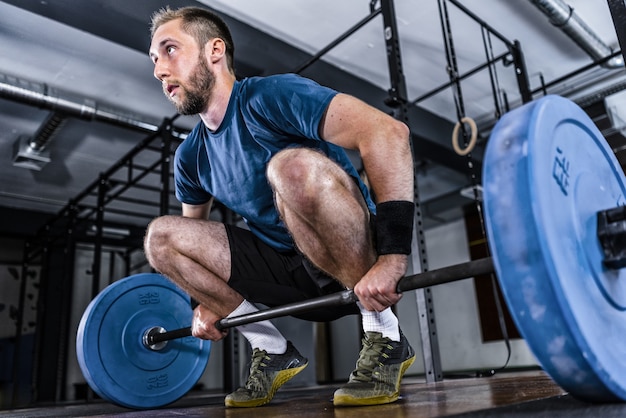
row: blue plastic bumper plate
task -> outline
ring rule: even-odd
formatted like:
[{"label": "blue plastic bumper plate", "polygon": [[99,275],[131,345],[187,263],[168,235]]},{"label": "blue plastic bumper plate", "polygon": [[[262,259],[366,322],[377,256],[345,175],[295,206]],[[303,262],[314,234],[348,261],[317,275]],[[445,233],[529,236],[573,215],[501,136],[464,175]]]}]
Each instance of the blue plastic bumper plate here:
[{"label": "blue plastic bumper plate", "polygon": [[131,408],[142,409],[156,408],[171,403],[184,395],[196,384],[206,367],[210,352],[210,342],[191,337],[168,341],[164,348],[155,352],[145,347],[142,341],[145,331],[153,327],[161,327],[168,331],[189,326],[192,320],[189,297],[163,276],[156,274],[138,274],[120,280],[107,287],[89,304],[80,322],[77,335],[77,354],[79,363],[87,382],[96,393],[108,401]]},{"label": "blue plastic bumper plate", "polygon": [[623,173],[612,151],[601,134],[583,110],[569,100],[555,96],[547,96],[508,113],[498,122],[492,133],[484,161],[484,201],[486,225],[496,271],[508,305],[518,327],[541,366],[563,388],[579,399],[600,402],[626,400],[626,271],[607,270],[602,264],[602,250],[596,234],[596,212],[623,205],[626,188]]}]

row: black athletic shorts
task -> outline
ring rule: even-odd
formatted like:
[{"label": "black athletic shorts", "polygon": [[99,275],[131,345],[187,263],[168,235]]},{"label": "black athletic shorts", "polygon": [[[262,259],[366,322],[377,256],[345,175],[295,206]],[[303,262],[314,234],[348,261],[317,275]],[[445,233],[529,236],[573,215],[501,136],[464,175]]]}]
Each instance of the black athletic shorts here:
[{"label": "black athletic shorts", "polygon": [[[341,284],[316,268],[305,258],[295,251],[287,254],[281,253],[267,245],[248,230],[229,225],[225,225],[231,252],[231,276],[228,284],[250,302],[260,303],[270,307],[280,306],[295,302],[298,302],[345,290]],[[322,322],[331,321],[346,315],[359,313],[358,307],[354,304],[318,309],[305,313],[298,314],[293,316],[305,320]]]}]

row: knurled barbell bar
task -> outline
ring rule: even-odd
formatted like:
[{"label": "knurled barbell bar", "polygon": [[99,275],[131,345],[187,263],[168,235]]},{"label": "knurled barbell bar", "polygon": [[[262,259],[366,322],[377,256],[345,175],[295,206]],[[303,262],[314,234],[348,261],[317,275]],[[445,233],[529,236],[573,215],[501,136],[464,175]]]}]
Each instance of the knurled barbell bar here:
[{"label": "knurled barbell bar", "polygon": [[[504,115],[492,130],[483,161],[483,205],[488,242],[492,256],[402,278],[397,291],[402,292],[495,272],[514,321],[540,365],[559,385],[579,399],[596,402],[626,400],[626,344],[623,338],[626,333],[626,260],[626,180],[614,154],[590,118],[573,102],[557,96],[546,96]],[[198,381],[208,361],[211,342],[191,337],[190,325],[192,317],[188,296],[160,274],[140,274],[117,281],[102,291],[88,306],[79,326],[77,338],[77,355],[85,378],[94,391],[109,401],[133,408],[153,408],[170,403],[182,396]],[[353,303],[357,299],[352,291],[344,291],[336,294],[219,321],[218,328],[226,328],[331,306]]]},{"label": "knurled barbell bar", "polygon": [[[304,301],[267,309],[241,316],[221,319],[216,324],[217,329],[225,329],[269,319],[309,312],[317,309],[340,306],[354,303],[359,300],[351,289],[340,292]],[[493,262],[491,256],[482,259],[476,260],[425,272],[402,278],[397,287],[398,293],[460,280],[461,279],[494,272]],[[170,331],[154,328],[145,331],[144,346],[151,349],[160,349],[159,343],[183,337],[191,336],[191,326]]]}]

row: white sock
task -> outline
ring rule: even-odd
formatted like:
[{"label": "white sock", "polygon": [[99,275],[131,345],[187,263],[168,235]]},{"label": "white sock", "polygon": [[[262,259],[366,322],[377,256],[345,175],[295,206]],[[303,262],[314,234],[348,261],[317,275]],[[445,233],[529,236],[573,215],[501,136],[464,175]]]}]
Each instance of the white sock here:
[{"label": "white sock", "polygon": [[358,301],[357,303],[362,315],[363,331],[380,332],[384,338],[385,337],[393,341],[400,341],[399,323],[397,318],[390,307],[381,312],[371,311],[365,310],[361,304]]},{"label": "white sock", "polygon": [[[258,348],[265,351],[269,354],[282,354],[286,352],[287,346],[287,342],[280,332],[269,320],[258,322],[235,327],[248,341],[251,345],[253,349]],[[245,299],[236,309],[227,316],[229,318],[256,312],[259,310],[254,305]]]}]

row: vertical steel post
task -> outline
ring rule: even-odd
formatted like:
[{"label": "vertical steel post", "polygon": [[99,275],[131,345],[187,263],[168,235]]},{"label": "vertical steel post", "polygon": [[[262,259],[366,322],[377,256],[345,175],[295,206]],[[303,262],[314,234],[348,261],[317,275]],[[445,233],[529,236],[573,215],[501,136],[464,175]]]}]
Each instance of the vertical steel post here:
[{"label": "vertical steel post", "polygon": [[66,226],[62,252],[63,256],[62,272],[62,276],[59,280],[59,284],[63,287],[63,298],[59,312],[59,323],[58,327],[59,333],[57,364],[57,370],[56,391],[55,400],[63,400],[67,399],[66,389],[68,354],[72,339],[70,335],[72,331],[70,326],[72,309],[71,304],[74,285],[74,275],[76,243],[75,231],[78,212],[77,207],[72,203],[71,208],[68,212],[68,222]]},{"label": "vertical steel post", "polygon": [[[387,104],[395,108],[395,114],[396,118],[408,124],[408,94],[402,64],[400,45],[394,4],[393,0],[381,0],[381,6],[384,28],[384,33],[391,85],[389,92],[390,96]],[[418,312],[426,381],[430,383],[443,380],[433,305],[433,300],[430,287],[416,290],[416,300]],[[420,199],[417,179],[416,158],[411,140],[411,147],[414,164],[414,191],[415,215],[415,224],[412,248],[412,262],[413,270],[418,264],[422,272],[428,270],[428,261],[425,243]]]},{"label": "vertical steel post", "polygon": [[27,240],[24,247],[23,262],[21,267],[20,286],[18,308],[18,315],[16,319],[16,330],[14,348],[12,369],[11,400],[11,407],[17,407],[19,400],[20,378],[20,371],[19,369],[22,362],[22,330],[24,318],[26,291],[29,263],[29,253],[31,244],[30,240]]},{"label": "vertical steel post", "polygon": [[523,103],[527,103],[533,100],[532,94],[524,57],[520,43],[516,40],[510,50],[513,61],[517,81],[519,90]]},{"label": "vertical steel post", "polygon": [[625,55],[626,47],[626,5],[624,0],[608,0],[608,4],[609,8],[615,28],[618,40],[623,57]]},{"label": "vertical steel post", "polygon": [[100,288],[100,283],[103,240],[104,214],[106,199],[106,194],[109,188],[107,177],[101,174],[98,183],[98,190],[96,214],[94,245],[94,256],[92,266],[92,280],[91,299],[94,299],[98,295]]},{"label": "vertical steel post", "polygon": [[170,184],[171,162],[171,155],[172,131],[173,127],[171,119],[165,119],[160,131],[162,140],[161,145],[161,172],[160,213],[161,216],[169,214]]}]

